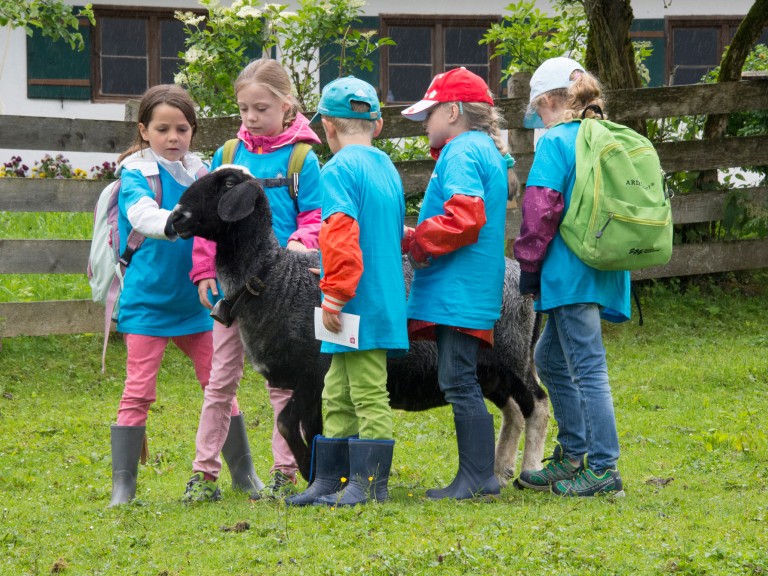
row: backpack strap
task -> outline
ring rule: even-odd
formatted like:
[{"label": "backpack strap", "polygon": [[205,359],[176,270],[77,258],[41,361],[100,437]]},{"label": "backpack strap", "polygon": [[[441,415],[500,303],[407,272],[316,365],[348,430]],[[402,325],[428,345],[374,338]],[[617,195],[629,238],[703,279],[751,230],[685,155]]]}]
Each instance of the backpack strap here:
[{"label": "backpack strap", "polygon": [[[126,244],[126,248],[119,260],[122,267],[122,272],[124,275],[125,268],[129,265],[134,254],[140,247],[145,239],[145,236],[133,228],[128,237]],[[154,194],[158,207],[162,207],[162,189],[159,174],[146,177],[150,187]]]},{"label": "backpack strap", "polygon": [[[102,353],[102,373],[105,373],[105,364],[108,339],[112,321],[117,321],[116,314],[117,301],[122,290],[125,271],[133,256],[145,239],[144,235],[133,229],[128,236],[126,248],[116,264],[115,274],[107,294],[105,305],[104,339]],[[162,189],[159,174],[146,177],[151,189],[154,193],[158,206],[162,206]],[[117,187],[117,193],[119,193],[120,180]]]},{"label": "backpack strap", "polygon": [[226,141],[223,147],[222,164],[231,164],[233,163],[236,151],[240,143],[240,139],[231,139]]},{"label": "backpack strap", "polygon": [[299,184],[299,177],[307,156],[312,147],[309,143],[304,142],[300,142],[294,145],[289,158],[288,169],[288,182],[289,194],[293,200],[297,213],[299,212],[298,200]]}]

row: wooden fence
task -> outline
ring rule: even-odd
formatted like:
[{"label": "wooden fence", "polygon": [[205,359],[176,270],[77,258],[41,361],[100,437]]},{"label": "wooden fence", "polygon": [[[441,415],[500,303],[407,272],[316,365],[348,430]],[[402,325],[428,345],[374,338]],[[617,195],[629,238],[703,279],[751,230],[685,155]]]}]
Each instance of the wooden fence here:
[{"label": "wooden fence", "polygon": [[[612,119],[621,122],[639,119],[763,110],[768,110],[768,82],[760,79],[725,84],[653,88],[612,92],[607,95],[608,110]],[[0,142],[7,148],[77,152],[122,152],[133,139],[136,122],[0,116]],[[103,330],[103,307],[87,300],[0,303],[0,337],[95,332]],[[768,267],[768,239],[681,245],[676,247],[671,262],[665,266],[632,273],[635,279],[670,277]],[[0,178],[0,211],[21,212],[91,212],[104,183],[96,181]],[[666,172],[768,165],[768,136],[666,143],[656,146]],[[42,240],[0,239],[0,274],[85,274],[90,242],[82,240]],[[524,183],[533,158],[533,132],[522,129],[522,119],[528,100],[526,83],[513,81],[513,97],[496,102],[507,119],[518,177]],[[678,195],[673,200],[673,219],[677,225],[721,220],[728,192],[714,191]],[[239,118],[201,119],[195,143],[197,150],[212,150],[231,136],[239,126]],[[407,194],[423,192],[435,163],[428,160],[397,163]],[[422,125],[402,118],[399,107],[385,107],[383,139],[422,135]],[[768,187],[754,187],[742,191],[755,205],[768,205]],[[519,230],[520,216],[517,208],[510,207],[507,220],[507,238],[513,239]]]}]

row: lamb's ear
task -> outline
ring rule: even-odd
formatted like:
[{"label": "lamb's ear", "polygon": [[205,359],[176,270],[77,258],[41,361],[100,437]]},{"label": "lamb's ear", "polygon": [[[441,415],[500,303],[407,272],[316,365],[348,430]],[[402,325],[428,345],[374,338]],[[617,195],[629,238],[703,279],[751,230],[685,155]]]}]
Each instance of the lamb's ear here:
[{"label": "lamb's ear", "polygon": [[219,201],[217,210],[220,218],[225,222],[236,222],[245,218],[254,211],[258,186],[252,181],[247,181],[233,187],[224,194]]}]

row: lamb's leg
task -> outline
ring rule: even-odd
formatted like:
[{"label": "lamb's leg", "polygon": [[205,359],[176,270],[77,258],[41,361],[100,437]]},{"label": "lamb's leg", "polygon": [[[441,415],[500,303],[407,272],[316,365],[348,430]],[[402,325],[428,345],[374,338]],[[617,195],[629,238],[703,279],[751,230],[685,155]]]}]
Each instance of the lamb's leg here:
[{"label": "lamb's leg", "polygon": [[549,416],[549,400],[547,396],[543,394],[535,399],[532,412],[525,420],[525,437],[523,455],[521,466],[521,470],[536,470],[541,469],[547,432],[547,428]]},{"label": "lamb's leg", "polygon": [[296,460],[299,471],[304,478],[308,479],[310,467],[311,450],[305,442],[301,432],[301,415],[305,409],[301,405],[298,389],[289,402],[277,417],[277,424],[279,432],[284,438]]},{"label": "lamb's leg", "polygon": [[305,378],[302,385],[296,388],[288,405],[278,417],[278,428],[288,444],[296,460],[300,473],[305,479],[309,480],[311,464],[311,447],[312,439],[317,435],[322,433],[322,402],[321,397],[322,387],[322,380],[318,383]]},{"label": "lamb's leg", "polygon": [[506,403],[501,409],[502,420],[496,448],[494,472],[500,485],[504,487],[515,475],[515,467],[519,444],[525,421],[523,414],[515,400],[509,397]]}]

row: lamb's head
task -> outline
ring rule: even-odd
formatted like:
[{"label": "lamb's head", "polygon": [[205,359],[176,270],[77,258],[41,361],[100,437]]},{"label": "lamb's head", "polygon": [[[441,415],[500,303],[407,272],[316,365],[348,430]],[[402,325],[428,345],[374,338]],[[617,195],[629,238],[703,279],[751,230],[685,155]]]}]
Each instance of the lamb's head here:
[{"label": "lamb's head", "polygon": [[172,220],[174,228],[182,239],[197,236],[219,242],[228,232],[232,224],[241,221],[256,211],[267,225],[271,227],[271,213],[266,195],[258,181],[243,167],[231,165],[224,165],[197,180],[183,194],[173,212]]}]

